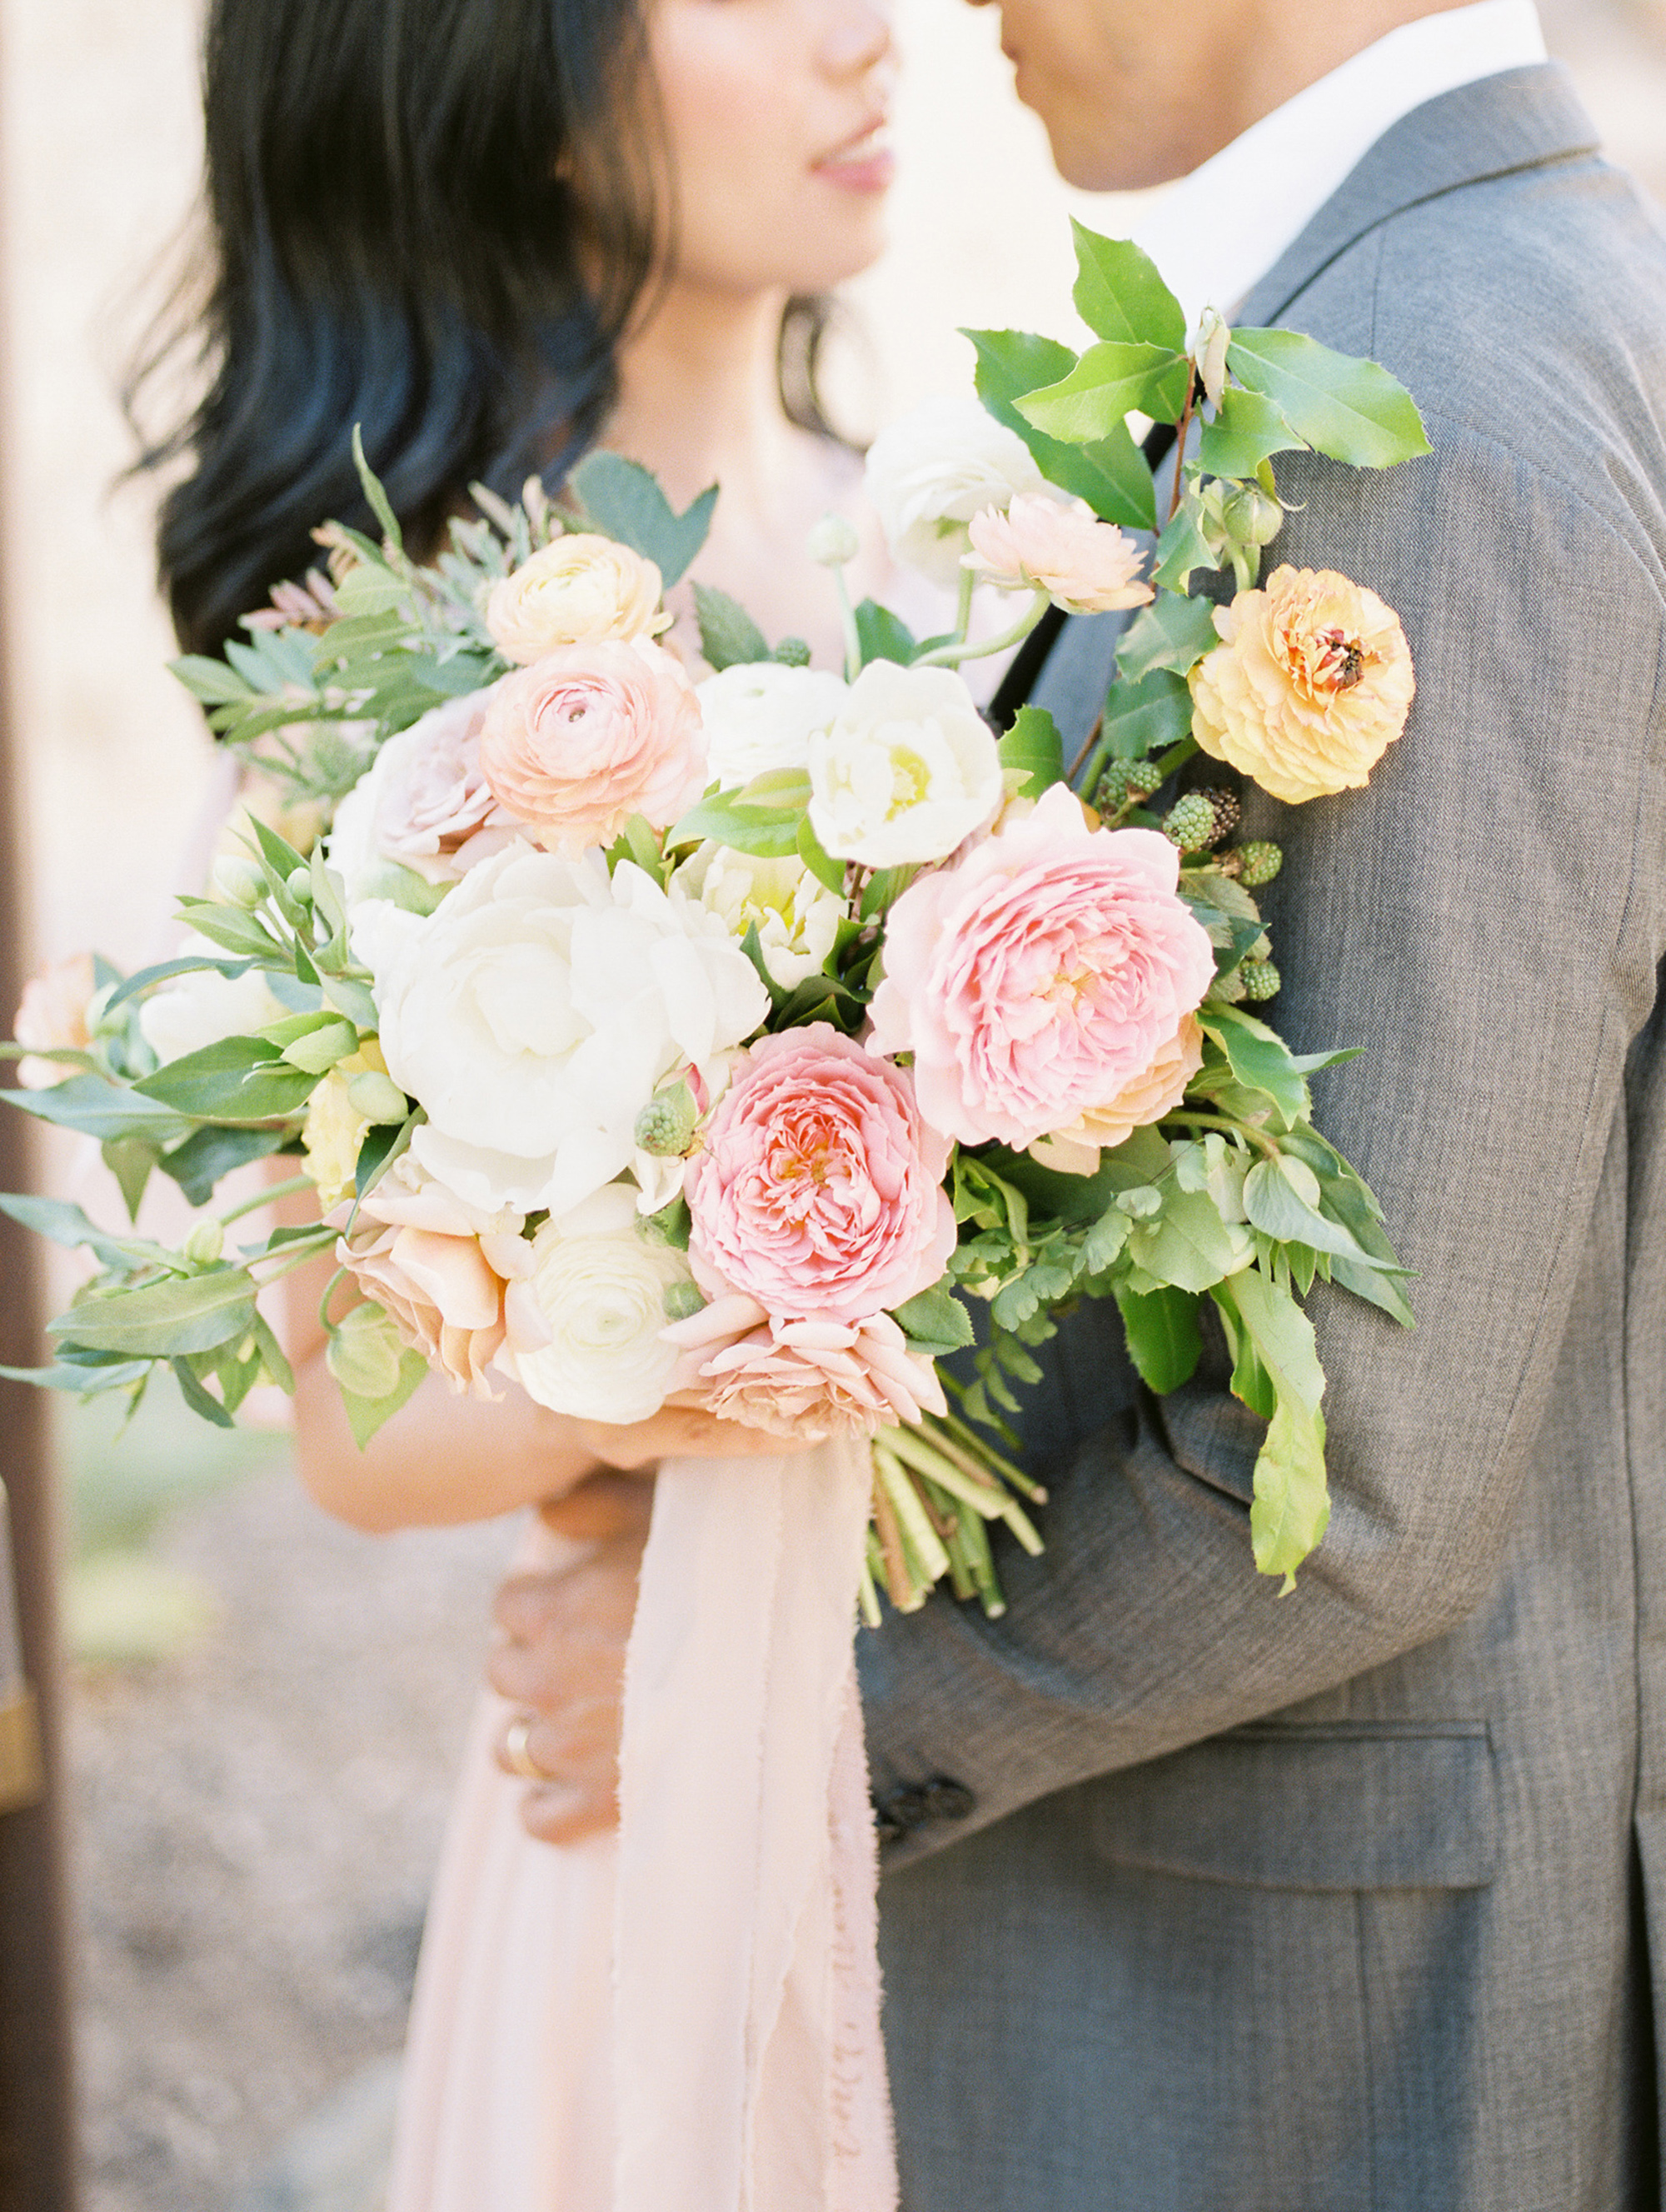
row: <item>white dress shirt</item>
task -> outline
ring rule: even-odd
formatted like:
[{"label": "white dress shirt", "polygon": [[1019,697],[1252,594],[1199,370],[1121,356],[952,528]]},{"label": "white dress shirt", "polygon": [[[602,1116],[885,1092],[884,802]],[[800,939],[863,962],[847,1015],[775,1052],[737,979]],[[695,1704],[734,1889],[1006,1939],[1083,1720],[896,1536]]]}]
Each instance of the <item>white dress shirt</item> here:
[{"label": "white dress shirt", "polygon": [[1132,233],[1184,304],[1191,327],[1206,305],[1229,314],[1296,239],[1377,140],[1412,111],[1441,94],[1505,70],[1545,62],[1547,54],[1535,0],[1480,0],[1395,28],[1258,122],[1195,172],[1165,190],[1140,218]]}]

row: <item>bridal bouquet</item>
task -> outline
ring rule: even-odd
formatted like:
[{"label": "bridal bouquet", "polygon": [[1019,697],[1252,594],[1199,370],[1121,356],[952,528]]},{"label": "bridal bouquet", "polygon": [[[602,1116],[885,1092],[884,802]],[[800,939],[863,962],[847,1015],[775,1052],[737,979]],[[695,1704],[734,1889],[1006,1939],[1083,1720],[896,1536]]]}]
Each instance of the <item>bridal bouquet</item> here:
[{"label": "bridal bouquet", "polygon": [[[317,1218],[234,1249],[227,1232],[275,1191],[204,1214],[177,1249],[99,1227],[67,1203],[7,1198],[15,1218],[95,1254],[100,1270],[52,1326],[57,1362],[32,1378],[82,1394],[140,1390],[161,1363],[204,1418],[227,1424],[255,1382],[292,1381],[259,1297],[280,1274],[333,1251],[328,1358],[362,1443],[433,1368],[482,1397],[502,1375],[558,1411],[631,1423],[678,1395],[782,1437],[871,1437],[875,1485],[861,1602],[915,1606],[939,1579],[1000,1610],[988,1522],[1039,1549],[1004,1420],[1061,1307],[1114,1297],[1140,1376],[1164,1392],[1191,1372],[1203,1297],[1221,1315],[1236,1359],[1233,1389],[1269,1423],[1251,1516],[1256,1566],[1287,1579],[1324,1531],[1323,1379],[1300,1302],[1316,1274],[1410,1320],[1372,1194],[1315,1127],[1308,1078],[1347,1053],[1297,1058],[1257,1012],[1280,983],[1255,894],[1280,866],[1275,846],[1231,842],[1240,802],[1226,780],[1152,799],[1199,750],[1292,803],[1360,785],[1406,720],[1414,674],[1398,620],[1371,592],[1339,575],[1260,568],[1283,519],[1271,461],[1298,448],[1377,467],[1427,450],[1413,403],[1383,372],[1282,331],[1185,330],[1178,306],[1137,249],[1079,229],[1078,308],[1100,338],[1080,356],[1029,334],[974,332],[981,403],[940,401],[880,437],[867,476],[896,554],[956,591],[954,627],[921,642],[886,610],[842,593],[854,533],[830,518],[812,547],[840,587],[848,653],[842,676],[812,670],[796,640],[771,645],[732,599],[695,586],[704,681],[691,676],[664,600],[702,544],[715,491],[677,515],[645,471],[597,453],[554,504],[535,480],[514,508],[487,494],[432,566],[418,565],[360,454],[382,541],[326,526],[327,570],[281,590],[222,660],[185,659],[177,672],[276,796],[180,911],[192,935],[178,958],[126,977],[102,962],[33,985],[18,1021],[22,1107],[100,1139],[132,1209],[158,1170],[204,1209],[229,1170],[285,1153]],[[1085,758],[1067,764],[1049,716],[1029,708],[997,739],[959,670],[1023,637],[1047,608],[1130,611],[1116,682]],[[1126,418],[1134,413],[1178,425],[1169,520]],[[1000,637],[968,641],[975,586],[1018,595],[1021,615]]]}]

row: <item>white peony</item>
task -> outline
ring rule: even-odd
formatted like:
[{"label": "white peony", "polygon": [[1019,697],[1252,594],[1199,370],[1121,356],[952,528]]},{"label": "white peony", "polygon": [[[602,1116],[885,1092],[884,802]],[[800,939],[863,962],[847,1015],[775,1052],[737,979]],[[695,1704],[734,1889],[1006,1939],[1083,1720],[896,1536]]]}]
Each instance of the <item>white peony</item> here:
[{"label": "white peony", "polygon": [[638,866],[622,862],[611,880],[599,852],[570,860],[519,843],[471,872],[431,916],[420,917],[373,902],[356,915],[354,942],[374,970],[382,1047],[391,1076],[427,1113],[412,1146],[425,1169],[473,1206],[566,1213],[632,1165],[635,1118],[656,1090],[688,1067],[702,1072],[762,1024],[769,1006],[763,983],[719,918],[675,887],[668,892]]},{"label": "white peony", "polygon": [[[274,995],[263,972],[255,969],[232,979],[210,969],[188,973],[168,981],[143,1002],[138,1017],[142,1035],[163,1064],[229,1037],[252,1035],[288,1017],[290,1011]],[[220,948],[202,939],[192,938],[180,946],[180,957],[198,952],[210,957],[225,957]]]},{"label": "white peony", "polygon": [[545,1223],[532,1241],[529,1288],[549,1334],[550,1342],[536,1350],[504,1349],[496,1363],[540,1404],[563,1413],[621,1425],[650,1418],[664,1403],[680,1354],[662,1335],[670,1321],[666,1293],[693,1280],[683,1254],[648,1242],[638,1233],[633,1193],[624,1185],[613,1184],[598,1192],[564,1221]]},{"label": "white peony", "polygon": [[850,689],[847,706],[830,730],[812,741],[809,817],[826,853],[877,868],[942,860],[994,817],[1004,793],[997,744],[962,678],[945,668],[907,668],[885,661],[870,663]]},{"label": "white peony", "polygon": [[727,790],[741,787],[766,772],[806,768],[812,733],[830,725],[844,703],[848,689],[840,678],[824,672],[771,663],[737,664],[705,680],[697,687],[708,750],[708,775]]},{"label": "white peony", "polygon": [[1004,510],[1016,494],[1045,492],[1044,478],[1022,439],[995,420],[970,396],[931,398],[884,430],[867,452],[866,491],[879,516],[892,556],[952,593],[960,586],[962,557],[970,548],[967,525],[976,514],[990,507]]},{"label": "white peony", "polygon": [[846,901],[823,884],[798,858],[762,859],[708,841],[677,871],[672,881],[717,916],[737,943],[756,927],[764,964],[778,987],[787,990],[821,969],[835,945],[839,923],[847,915]]}]

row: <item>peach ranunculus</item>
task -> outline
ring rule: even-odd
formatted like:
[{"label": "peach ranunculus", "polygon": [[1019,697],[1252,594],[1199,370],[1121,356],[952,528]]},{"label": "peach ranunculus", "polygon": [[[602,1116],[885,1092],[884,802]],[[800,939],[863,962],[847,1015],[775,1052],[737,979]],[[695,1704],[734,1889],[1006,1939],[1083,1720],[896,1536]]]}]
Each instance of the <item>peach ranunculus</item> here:
[{"label": "peach ranunculus", "polygon": [[1179,852],[1158,831],[1091,830],[1068,787],[1054,785],[1029,815],[976,845],[955,866],[919,878],[891,908],[885,949],[885,975],[872,1002],[872,1049],[888,1054],[912,1053],[915,1093],[927,1121],[964,1144],[996,1140],[1018,1150],[1116,1096],[1148,1069],[1183,1017],[1201,1003],[1216,972],[1210,940],[1177,892]]},{"label": "peach ranunculus", "polygon": [[763,1037],[749,1049],[704,1132],[704,1146],[690,1165],[684,1188],[692,1221],[689,1255],[696,1282],[710,1298],[737,1290],[754,1298],[774,1320],[830,1319],[849,1324],[904,1304],[940,1279],[956,1242],[953,1212],[941,1187],[950,1149],[943,1137],[923,1122],[909,1077],[824,1022]]},{"label": "peach ranunculus", "polygon": [[374,892],[377,865],[390,862],[412,871],[432,884],[449,884],[508,842],[518,827],[502,809],[481,770],[478,740],[492,693],[489,690],[447,701],[385,742],[366,775],[337,806],[328,849],[330,862],[346,880],[350,901]]},{"label": "peach ranunculus", "polygon": [[1006,590],[1045,590],[1058,606],[1073,614],[1086,614],[1142,606],[1154,597],[1152,587],[1140,577],[1144,552],[1122,530],[1098,520],[1084,501],[1065,504],[1051,495],[1031,494],[1016,496],[1004,513],[998,506],[982,509],[968,526],[971,550],[962,560],[980,580]]},{"label": "peach ranunculus", "polygon": [[92,954],[84,952],[52,964],[25,984],[14,1026],[15,1042],[31,1048],[28,1055],[17,1061],[19,1085],[33,1090],[51,1088],[78,1073],[74,1065],[33,1056],[52,1050],[87,1050],[90,1042],[86,1014],[96,985]]},{"label": "peach ranunculus", "polygon": [[524,1216],[507,1209],[489,1215],[471,1206],[426,1175],[409,1152],[395,1161],[362,1202],[351,1232],[337,1243],[337,1256],[369,1298],[385,1307],[403,1340],[447,1377],[455,1391],[491,1399],[486,1369],[505,1346],[531,1352],[549,1336],[529,1285],[534,1265],[532,1245],[523,1237]]},{"label": "peach ranunculus", "polygon": [[770,1322],[757,1301],[739,1294],[725,1297],[662,1334],[682,1354],[672,1388],[697,1394],[708,1412],[775,1436],[820,1442],[837,1433],[873,1435],[900,1424],[916,1425],[927,1412],[941,1414],[948,1410],[933,1361],[909,1350],[900,1326],[886,1313],[848,1324],[827,1319]]},{"label": "peach ranunculus", "polygon": [[527,666],[560,647],[578,643],[655,635],[670,626],[673,617],[662,610],[663,585],[659,568],[623,544],[595,533],[570,533],[535,551],[525,563],[494,585],[487,600],[484,620],[494,641],[508,659]]},{"label": "peach ranunculus", "polygon": [[575,644],[546,654],[535,664],[501,681],[490,697],[479,739],[482,772],[499,802],[543,848],[569,858],[616,840],[632,815],[641,812],[654,828],[668,828],[705,787],[706,750],[698,696],[674,656],[647,640]]},{"label": "peach ranunculus", "polygon": [[1184,1016],[1175,1035],[1159,1050],[1148,1069],[1125,1086],[1108,1104],[1085,1111],[1070,1127],[1050,1133],[1031,1146],[1030,1152],[1041,1164],[1067,1173],[1090,1176],[1097,1171],[1102,1151],[1121,1146],[1138,1128],[1153,1124],[1180,1106],[1189,1082],[1202,1066],[1203,1033],[1194,1014]]},{"label": "peach ranunculus", "polygon": [[1298,570],[1286,565],[1274,571],[1262,589],[1243,592],[1214,616],[1221,642],[1191,674],[1195,735],[1203,750],[1247,774],[1274,797],[1292,804],[1365,785],[1373,767],[1405,727],[1415,689],[1412,658],[1398,617],[1380,598],[1335,572]]}]

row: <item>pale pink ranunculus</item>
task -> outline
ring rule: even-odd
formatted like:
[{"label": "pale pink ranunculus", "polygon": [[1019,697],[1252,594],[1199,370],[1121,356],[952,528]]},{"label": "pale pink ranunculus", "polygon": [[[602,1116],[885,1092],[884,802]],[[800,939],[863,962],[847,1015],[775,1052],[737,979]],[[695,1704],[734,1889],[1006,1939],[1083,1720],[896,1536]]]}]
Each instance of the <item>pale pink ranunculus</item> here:
[{"label": "pale pink ranunculus", "polygon": [[1203,1032],[1195,1015],[1188,1013],[1182,1020],[1175,1036],[1161,1047],[1148,1069],[1128,1083],[1107,1104],[1085,1110],[1073,1124],[1048,1133],[1030,1146],[1031,1154],[1042,1164],[1065,1173],[1090,1176],[1097,1172],[1102,1152],[1122,1145],[1138,1128],[1152,1125],[1178,1108],[1192,1079],[1203,1065]]},{"label": "pale pink ranunculus", "polygon": [[[386,742],[360,788],[368,793],[368,860],[393,860],[435,884],[455,883],[471,867],[508,844],[518,827],[500,805],[481,769],[479,739],[492,693],[489,690],[448,701]],[[341,842],[341,814],[357,795],[356,792],[337,813],[336,840]]]},{"label": "pale pink ranunculus", "polygon": [[17,1062],[18,1082],[24,1087],[40,1089],[52,1087],[78,1073],[74,1065],[33,1056],[52,1050],[70,1049],[85,1051],[90,1042],[86,1017],[96,986],[92,955],[83,952],[52,964],[25,984],[14,1026],[15,1042],[30,1048],[30,1054]]},{"label": "pale pink ranunculus", "polygon": [[971,549],[962,560],[979,580],[1003,589],[1046,590],[1057,605],[1076,615],[1133,608],[1151,602],[1154,590],[1139,574],[1145,556],[1138,544],[1119,528],[1099,520],[1084,501],[1064,502],[1045,493],[1018,495],[1005,510],[995,505],[982,509],[968,525]]},{"label": "pale pink ranunculus", "polygon": [[751,1297],[732,1294],[662,1332],[682,1355],[672,1388],[696,1394],[708,1412],[769,1434],[820,1442],[836,1433],[869,1435],[948,1410],[933,1361],[909,1350],[899,1324],[884,1312],[850,1324],[824,1318],[770,1322],[761,1306]]},{"label": "pale pink ranunculus", "polygon": [[362,1202],[351,1232],[337,1244],[337,1255],[367,1295],[389,1312],[402,1340],[448,1378],[454,1390],[484,1399],[494,1397],[485,1370],[507,1344],[514,1351],[534,1352],[549,1339],[532,1287],[533,1248],[523,1235],[524,1217],[508,1209],[488,1215],[430,1178],[408,1152],[394,1163]]},{"label": "pale pink ranunculus", "polygon": [[628,641],[605,640],[562,647],[500,682],[491,695],[480,736],[481,771],[499,802],[543,848],[570,858],[616,840],[632,815],[641,813],[656,830],[670,826],[705,787],[706,748],[698,697],[678,659],[645,638]]},{"label": "pale pink ranunculus", "polygon": [[904,1304],[941,1278],[957,1239],[952,1211],[940,1185],[947,1164],[948,1144],[921,1117],[910,1078],[824,1023],[762,1037],[737,1066],[730,1088],[708,1124],[684,1186],[692,1222],[689,1262],[708,1298],[736,1290],[755,1298],[774,1320],[830,1319],[849,1324]]},{"label": "pale pink ranunculus", "polygon": [[1054,785],[1029,815],[976,845],[955,866],[922,877],[891,907],[886,927],[884,978],[872,1002],[871,1048],[887,1054],[910,1054],[919,1107],[931,1125],[966,1145],[996,1140],[1019,1150],[1116,1096],[1146,1069],[1207,992],[1215,971],[1210,940],[1177,892],[1179,852],[1158,831],[1091,830],[1069,788]]}]

